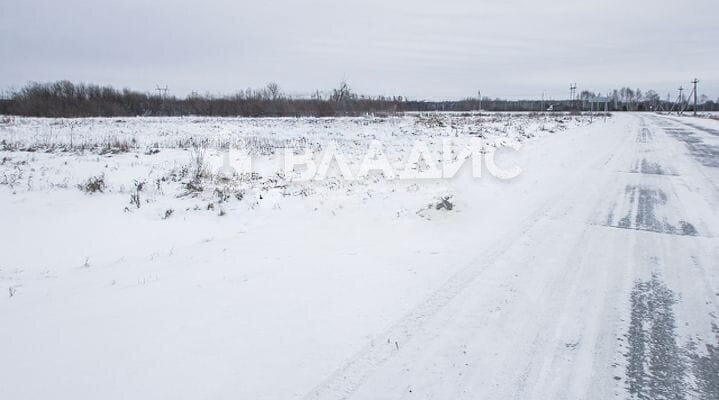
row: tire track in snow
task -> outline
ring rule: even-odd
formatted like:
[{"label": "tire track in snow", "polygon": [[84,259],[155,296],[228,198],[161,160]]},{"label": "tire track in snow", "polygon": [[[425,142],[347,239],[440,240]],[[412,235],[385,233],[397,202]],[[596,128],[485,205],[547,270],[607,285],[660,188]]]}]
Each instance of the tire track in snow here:
[{"label": "tire track in snow", "polygon": [[392,357],[400,349],[400,345],[409,341],[429,319],[440,311],[460,293],[480,276],[483,271],[512,246],[516,238],[521,236],[537,223],[544,214],[551,208],[554,197],[524,221],[521,229],[508,232],[496,242],[501,244],[482,257],[476,259],[454,275],[441,287],[422,303],[407,314],[392,326],[376,337],[357,354],[337,370],[327,379],[308,393],[303,399],[346,399],[354,393],[374,370]]}]

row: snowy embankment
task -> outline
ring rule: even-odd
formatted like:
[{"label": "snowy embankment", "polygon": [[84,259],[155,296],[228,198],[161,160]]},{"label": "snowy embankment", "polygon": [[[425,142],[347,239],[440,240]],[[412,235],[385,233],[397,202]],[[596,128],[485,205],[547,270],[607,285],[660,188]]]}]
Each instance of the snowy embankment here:
[{"label": "snowy embankment", "polygon": [[[1,332],[0,398],[295,398],[303,396],[348,358],[477,257],[497,245],[496,240],[521,223],[556,192],[602,141],[602,130],[623,121],[561,115],[507,114],[435,114],[388,118],[288,119],[146,118],[66,120],[3,117],[0,123],[0,253],[0,310],[5,328]],[[497,164],[516,164],[524,170],[518,178],[503,182],[485,173],[479,178],[469,177],[469,163],[455,179],[389,180],[377,176],[345,181],[335,174],[322,181],[293,182],[278,163],[285,148],[307,149],[318,154],[333,142],[355,170],[371,140],[379,140],[393,167],[402,168],[416,140],[423,140],[438,158],[442,140],[448,137],[460,146],[478,137],[484,149],[521,142],[521,149],[498,156]],[[224,154],[219,148],[228,144],[244,149],[230,157],[251,156],[252,172],[220,178]],[[453,209],[435,207],[447,198]]]}]

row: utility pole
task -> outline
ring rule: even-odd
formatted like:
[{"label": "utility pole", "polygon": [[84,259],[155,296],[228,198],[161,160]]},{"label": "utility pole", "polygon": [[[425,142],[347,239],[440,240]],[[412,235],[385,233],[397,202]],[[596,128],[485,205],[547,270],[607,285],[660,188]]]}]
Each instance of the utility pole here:
[{"label": "utility pole", "polygon": [[166,84],[165,87],[161,87],[158,85],[156,85],[156,89],[161,100],[161,107],[163,111],[165,108],[165,99],[168,88]]},{"label": "utility pole", "polygon": [[154,89],[158,92],[158,96],[162,99],[164,100],[165,97],[168,90],[168,88],[167,86],[163,87],[161,87],[158,85],[156,85],[156,89]]},{"label": "utility pole", "polygon": [[579,94],[577,92],[577,85],[575,81],[574,86],[574,108],[576,108],[576,104],[579,102],[576,100],[579,100]]},{"label": "utility pole", "polygon": [[574,102],[576,94],[576,87],[577,89],[576,82],[571,84],[570,85],[570,108],[573,109],[574,107]]},{"label": "utility pole", "polygon": [[693,87],[694,99],[693,98],[694,103],[693,116],[696,116],[697,114],[697,85],[698,81],[695,77],[694,80],[690,82],[693,83]]},{"label": "utility pole", "polygon": [[479,108],[478,106],[480,113],[481,111],[481,102],[482,100],[481,95],[481,91],[478,91],[478,100]]},{"label": "utility pole", "polygon": [[681,85],[678,90],[679,90],[679,108],[680,106],[678,113],[681,115],[683,111],[682,106],[684,101],[683,98],[683,91],[684,89]]}]

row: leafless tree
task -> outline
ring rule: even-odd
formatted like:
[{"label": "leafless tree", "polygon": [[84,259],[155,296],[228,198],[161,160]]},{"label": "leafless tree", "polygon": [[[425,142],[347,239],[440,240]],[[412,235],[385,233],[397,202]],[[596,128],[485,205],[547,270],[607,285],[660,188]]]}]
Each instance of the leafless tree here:
[{"label": "leafless tree", "polygon": [[281,93],[280,86],[275,82],[269,82],[266,86],[266,88],[269,94],[269,96],[272,100],[276,100],[280,98],[281,97]]}]

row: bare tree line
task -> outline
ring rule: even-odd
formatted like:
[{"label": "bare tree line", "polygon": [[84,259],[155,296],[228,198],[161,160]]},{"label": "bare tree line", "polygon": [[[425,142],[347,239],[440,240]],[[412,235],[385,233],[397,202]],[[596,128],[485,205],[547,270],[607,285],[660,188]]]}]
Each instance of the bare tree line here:
[{"label": "bare tree line", "polygon": [[[638,88],[634,89],[627,87],[612,90],[604,95],[585,90],[580,93],[579,98],[583,105],[598,97],[607,97],[610,101],[610,108],[615,111],[651,111],[662,110],[667,111],[671,109],[673,105],[676,107],[677,101],[682,101],[689,110],[693,110],[693,105],[686,92],[681,100],[678,95],[667,93],[664,98],[657,92],[653,90],[648,90],[645,92]],[[719,110],[719,98],[716,102],[711,100],[704,94],[698,96],[698,111],[715,111]]]},{"label": "bare tree line", "polygon": [[126,89],[118,90],[109,86],[102,86],[91,84],[76,84],[66,81],[60,81],[49,83],[30,83],[20,89],[8,93],[5,99],[0,101],[0,113],[14,115],[44,117],[143,116],[169,116],[192,115],[261,117],[286,116],[321,116],[352,115],[376,112],[395,112],[404,111],[404,100],[400,97],[369,97],[357,95],[344,82],[329,95],[323,96],[318,93],[309,98],[292,98],[284,94],[277,83],[269,83],[264,88],[242,90],[233,95],[219,97],[194,93],[182,98],[149,94]]},{"label": "bare tree line", "polygon": [[[285,94],[277,83],[271,82],[262,88],[242,90],[231,96],[215,96],[193,93],[183,98],[156,95],[92,84],[76,84],[66,81],[48,83],[30,83],[20,89],[9,92],[0,102],[0,114],[42,117],[100,117],[129,116],[179,116],[186,115],[264,117],[295,116],[326,116],[361,115],[371,113],[394,113],[410,111],[473,111],[479,109],[480,103],[479,98],[468,98],[456,101],[428,101],[408,100],[400,96],[366,96],[355,93],[346,82],[342,82],[326,96],[318,91],[309,98],[293,98]],[[588,102],[600,95],[584,90],[576,101],[510,100],[483,98],[481,102],[482,109],[488,111],[542,111],[550,107],[553,111],[589,110]],[[672,100],[661,99],[654,90],[643,92],[638,89],[620,88],[604,96],[611,98],[609,105],[610,111],[646,111],[672,108]],[[710,111],[719,110],[719,105],[702,95],[701,110]]]}]

